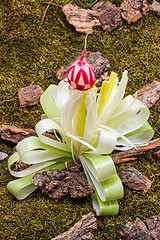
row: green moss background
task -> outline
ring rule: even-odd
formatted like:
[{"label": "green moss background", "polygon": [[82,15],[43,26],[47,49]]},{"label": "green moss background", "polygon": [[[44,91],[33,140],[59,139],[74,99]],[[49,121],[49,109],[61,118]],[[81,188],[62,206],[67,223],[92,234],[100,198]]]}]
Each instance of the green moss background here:
[{"label": "green moss background", "polygon": [[[43,14],[47,5],[43,0],[15,0],[15,4],[9,7],[7,1],[1,1],[0,20],[0,46],[1,50],[0,63],[0,124],[8,124],[26,128],[34,128],[36,123],[39,121],[42,110],[40,105],[30,107],[20,108],[17,96],[18,88],[28,86],[32,83],[40,85],[45,90],[51,83],[58,83],[55,76],[55,71],[63,65],[69,63],[69,61],[83,50],[84,42],[84,35],[75,31],[74,27],[68,24],[60,6],[70,2],[83,8],[91,8],[94,1],[90,0],[77,0],[69,1],[55,0],[53,5],[49,7],[43,25],[41,22]],[[75,224],[83,215],[93,211],[92,205],[90,197],[79,200],[72,200],[69,198],[65,198],[56,203],[44,195],[37,191],[23,201],[18,201],[6,190],[6,185],[10,180],[14,179],[9,173],[7,167],[7,160],[0,161],[0,239],[10,240],[17,239],[23,239],[27,240],[32,239],[48,240],[67,230]],[[93,34],[89,36],[87,50],[93,52],[100,51],[104,57],[108,58],[111,65],[110,71],[116,71],[120,77],[122,73],[126,68],[129,73],[129,81],[126,94],[131,94],[145,85],[153,81],[159,81],[160,45],[160,24],[159,17],[153,13],[141,18],[137,23],[129,25],[125,22],[122,27],[117,29],[108,35],[105,35],[100,27],[95,27]],[[134,221],[136,217],[142,218],[143,222],[146,218],[159,213],[160,207],[159,199],[160,195],[159,184],[159,164],[157,160],[152,157],[152,151],[148,151],[145,155],[141,156],[135,161],[123,164],[117,166],[117,170],[124,165],[133,166],[152,181],[152,185],[151,189],[148,193],[138,192],[125,187],[125,197],[119,201],[120,209],[118,216],[98,217],[98,229],[94,231],[95,239],[103,240],[117,240],[121,238],[120,233],[123,225],[129,221]],[[160,112],[159,101],[150,109],[151,113],[150,122],[155,131],[155,137],[159,137],[159,118]],[[0,140],[0,151],[12,154],[14,145],[6,141]],[[112,0],[113,3],[120,5],[123,0]]]}]

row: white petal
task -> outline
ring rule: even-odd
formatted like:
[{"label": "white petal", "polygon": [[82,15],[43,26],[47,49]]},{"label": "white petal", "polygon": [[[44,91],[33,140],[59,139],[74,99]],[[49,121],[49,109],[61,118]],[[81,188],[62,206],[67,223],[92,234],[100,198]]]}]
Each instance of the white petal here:
[{"label": "white petal", "polygon": [[83,93],[75,92],[67,101],[63,106],[60,112],[60,119],[63,129],[67,132],[72,133],[72,121],[75,113],[77,109],[77,108],[81,102],[82,99],[81,99],[83,95]]}]

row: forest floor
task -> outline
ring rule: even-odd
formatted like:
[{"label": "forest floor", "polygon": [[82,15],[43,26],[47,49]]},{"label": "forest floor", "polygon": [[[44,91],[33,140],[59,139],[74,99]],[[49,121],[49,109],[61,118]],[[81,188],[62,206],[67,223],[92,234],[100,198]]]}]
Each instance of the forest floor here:
[{"label": "forest floor", "polygon": [[[20,88],[28,86],[32,83],[39,85],[45,90],[50,84],[59,83],[55,76],[55,71],[62,66],[69,63],[69,61],[83,51],[84,41],[85,35],[75,31],[75,28],[68,23],[65,16],[62,11],[61,6],[70,1],[55,0],[53,5],[49,7],[43,24],[41,24],[42,17],[47,5],[43,0],[16,0],[13,7],[10,8],[1,1],[0,32],[1,51],[0,62],[1,69],[0,78],[0,124],[7,124],[25,128],[34,128],[40,117],[43,112],[39,104],[35,106],[20,108],[17,93]],[[57,204],[51,199],[37,191],[24,200],[18,201],[10,194],[6,188],[8,182],[14,179],[9,173],[7,166],[7,159],[0,161],[0,239],[11,240],[16,239],[35,240],[33,239],[49,240],[67,230],[75,224],[83,215],[94,211],[92,205],[91,196],[80,200],[73,200],[68,197],[61,199]],[[160,61],[159,47],[160,33],[160,23],[159,18],[155,13],[151,13],[143,17],[137,22],[133,24],[124,23],[122,27],[118,28],[108,35],[104,33],[101,27],[95,27],[93,34],[88,37],[88,41],[87,50],[93,52],[100,51],[103,57],[107,58],[111,66],[109,73],[112,71],[117,72],[120,77],[124,70],[128,70],[129,78],[126,95],[132,94],[143,86],[154,81],[159,81],[160,71],[159,65]],[[137,216],[143,221],[148,218],[159,213],[160,204],[159,201],[159,181],[160,177],[159,164],[152,156],[152,151],[148,151],[145,155],[138,157],[136,161],[120,164],[116,166],[117,170],[121,167],[126,165],[134,167],[152,181],[152,186],[149,192],[145,193],[141,191],[134,191],[126,187],[123,199],[119,200],[120,210],[119,214],[115,216],[97,217],[98,221],[98,229],[94,231],[95,239],[103,240],[117,240],[121,237],[120,232],[125,224],[129,221],[134,221]],[[155,138],[159,136],[159,125],[160,107],[158,101],[150,110],[151,114],[149,122],[155,131]],[[13,152],[14,144],[0,139],[0,151],[6,153],[10,156]],[[73,0],[71,3],[82,8],[91,8],[94,1],[90,0]],[[121,0],[112,1],[118,6],[121,4]]]}]

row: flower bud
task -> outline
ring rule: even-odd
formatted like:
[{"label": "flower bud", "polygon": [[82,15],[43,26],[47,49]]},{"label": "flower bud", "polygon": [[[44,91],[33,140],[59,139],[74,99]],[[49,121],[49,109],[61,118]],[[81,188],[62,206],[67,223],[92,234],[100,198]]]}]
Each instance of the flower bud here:
[{"label": "flower bud", "polygon": [[76,89],[82,91],[90,89],[95,83],[96,80],[94,71],[93,70],[89,63],[81,58],[80,60],[76,61],[69,67],[68,72],[68,81],[70,85],[70,89]]}]

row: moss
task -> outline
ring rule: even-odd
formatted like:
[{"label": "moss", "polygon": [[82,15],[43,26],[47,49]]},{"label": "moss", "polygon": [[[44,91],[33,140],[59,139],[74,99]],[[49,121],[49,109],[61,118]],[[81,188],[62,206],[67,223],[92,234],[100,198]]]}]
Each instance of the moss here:
[{"label": "moss", "polygon": [[[44,90],[52,83],[58,83],[54,73],[58,68],[67,63],[74,57],[83,50],[84,40],[84,35],[76,32],[73,26],[68,24],[60,6],[70,1],[54,1],[55,5],[51,5],[47,12],[43,25],[41,25],[41,20],[45,9],[47,5],[38,0],[16,0],[12,8],[8,8],[1,3],[1,18],[0,31],[1,47],[2,53],[0,59],[1,71],[0,80],[1,84],[0,93],[0,124],[8,124],[26,128],[34,128],[39,119],[42,112],[40,105],[24,108],[20,108],[17,96],[18,89],[29,85],[33,82],[40,85]],[[37,191],[23,201],[17,201],[6,189],[6,185],[10,180],[14,179],[9,173],[7,167],[7,161],[5,160],[0,163],[0,208],[1,212],[0,231],[0,235],[1,239],[50,239],[67,230],[85,214],[93,210],[90,197],[80,200],[73,201],[69,198],[62,199],[59,203],[55,203],[50,199]],[[159,81],[159,51],[158,40],[160,35],[159,28],[159,19],[153,12],[142,18],[135,24],[127,25],[126,23],[109,35],[105,35],[100,27],[94,28],[94,33],[88,37],[88,51],[100,51],[104,57],[108,58],[111,65],[110,72],[115,70],[120,76],[126,68],[129,72],[129,81],[126,94],[131,94],[153,80]],[[118,170],[122,165],[127,165],[135,167],[146,176],[152,180],[152,188],[148,193],[138,192],[125,187],[125,195],[123,199],[119,201],[120,205],[120,213],[116,216],[98,217],[98,228],[95,232],[95,238],[101,240],[105,239],[114,240],[120,239],[120,231],[125,223],[129,221],[134,221],[137,216],[144,220],[153,215],[158,213],[159,207],[158,193],[159,171],[159,167],[157,161],[152,156],[152,150],[134,161],[116,166]],[[160,112],[159,101],[151,109],[150,123],[155,130],[155,136],[158,137],[159,133],[159,118]],[[6,141],[0,140],[0,151],[6,152],[9,156],[12,153],[14,145]],[[74,0],[72,4],[85,8],[91,8],[93,1],[87,0],[80,1]],[[113,3],[120,5],[122,1],[118,0],[114,0]]]}]

